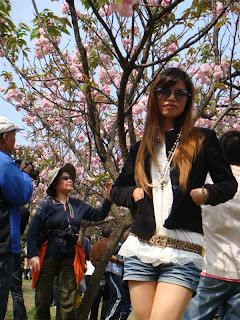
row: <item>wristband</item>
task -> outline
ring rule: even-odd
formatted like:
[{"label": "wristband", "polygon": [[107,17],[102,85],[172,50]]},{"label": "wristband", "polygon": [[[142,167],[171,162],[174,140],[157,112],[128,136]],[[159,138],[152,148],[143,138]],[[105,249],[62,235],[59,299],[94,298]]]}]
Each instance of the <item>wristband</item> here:
[{"label": "wristband", "polygon": [[203,199],[205,206],[207,204],[207,200],[205,192],[205,189],[203,185],[202,187],[202,191]]}]

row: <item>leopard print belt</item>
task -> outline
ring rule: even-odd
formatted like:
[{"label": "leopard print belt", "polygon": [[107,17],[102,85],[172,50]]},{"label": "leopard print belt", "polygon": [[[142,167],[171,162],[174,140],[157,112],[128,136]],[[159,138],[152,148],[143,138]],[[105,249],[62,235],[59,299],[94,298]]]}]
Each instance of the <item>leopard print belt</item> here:
[{"label": "leopard print belt", "polygon": [[[143,242],[150,243],[148,244],[163,248],[168,247],[176,249],[181,250],[192,252],[201,255],[203,258],[205,251],[204,247],[201,246],[197,244],[181,240],[173,239],[163,235],[154,235],[149,239],[147,240],[140,237],[138,237],[139,240]],[[131,233],[130,232],[131,235],[136,236],[135,234]]]}]

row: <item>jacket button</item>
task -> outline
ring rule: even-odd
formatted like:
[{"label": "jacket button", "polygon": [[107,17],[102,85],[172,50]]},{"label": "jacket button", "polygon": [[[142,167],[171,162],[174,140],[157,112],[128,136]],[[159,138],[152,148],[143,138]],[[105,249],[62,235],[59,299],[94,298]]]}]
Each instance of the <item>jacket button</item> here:
[{"label": "jacket button", "polygon": [[174,184],[173,186],[172,184],[172,187],[174,190],[178,189],[178,186]]}]

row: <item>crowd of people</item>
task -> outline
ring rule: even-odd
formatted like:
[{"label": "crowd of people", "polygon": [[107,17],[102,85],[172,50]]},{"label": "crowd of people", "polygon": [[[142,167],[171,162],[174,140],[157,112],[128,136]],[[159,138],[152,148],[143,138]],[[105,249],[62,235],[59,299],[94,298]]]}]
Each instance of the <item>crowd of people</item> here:
[{"label": "crowd of people", "polygon": [[[51,320],[50,307],[53,301],[53,291],[56,296],[56,320],[74,320],[77,290],[81,284],[87,287],[91,273],[86,274],[88,264],[95,270],[111,237],[112,229],[102,228],[100,239],[92,245],[86,236],[82,245],[77,241],[82,220],[98,222],[106,218],[111,208],[112,202],[119,206],[130,208],[134,218],[130,231],[124,234],[110,258],[102,278],[99,291],[91,307],[90,320],[126,320],[132,309],[135,320],[213,320],[217,312],[222,320],[239,320],[240,292],[240,242],[238,234],[240,222],[240,190],[238,186],[240,179],[240,131],[229,130],[218,139],[213,130],[194,127],[192,114],[194,99],[194,86],[187,73],[177,68],[167,68],[158,75],[151,86],[147,106],[145,126],[142,140],[133,145],[122,169],[114,184],[107,182],[105,186],[106,198],[98,209],[70,195],[76,178],[76,170],[70,162],[48,173],[47,195],[37,208],[27,231],[27,254],[31,267],[32,286],[35,290],[35,320]],[[25,225],[21,227],[21,210],[31,199],[33,189],[30,174],[32,166],[23,160],[18,167],[10,155],[14,149],[16,132],[21,130],[5,117],[0,117],[0,221],[1,225],[0,240],[0,320],[4,320],[10,290],[19,302],[15,303],[14,319],[23,320],[27,319],[21,291],[22,282],[20,248],[20,236],[28,222],[29,212],[26,213]],[[103,309],[99,312],[100,300]]]}]

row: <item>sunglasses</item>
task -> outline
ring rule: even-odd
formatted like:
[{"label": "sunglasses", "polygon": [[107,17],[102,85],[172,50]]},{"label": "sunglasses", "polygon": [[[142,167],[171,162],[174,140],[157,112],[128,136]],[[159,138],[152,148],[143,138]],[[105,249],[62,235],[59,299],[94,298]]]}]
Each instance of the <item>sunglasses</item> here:
[{"label": "sunglasses", "polygon": [[176,89],[176,90],[168,88],[157,88],[155,89],[154,90],[155,95],[156,93],[157,98],[161,100],[165,100],[165,99],[169,98],[172,93],[174,94],[175,99],[181,102],[183,102],[187,100],[191,95],[191,94],[187,93],[189,92],[183,89]]},{"label": "sunglasses", "polygon": [[73,183],[73,178],[70,176],[65,176],[58,178],[61,180],[66,180],[64,181],[71,180]]}]

